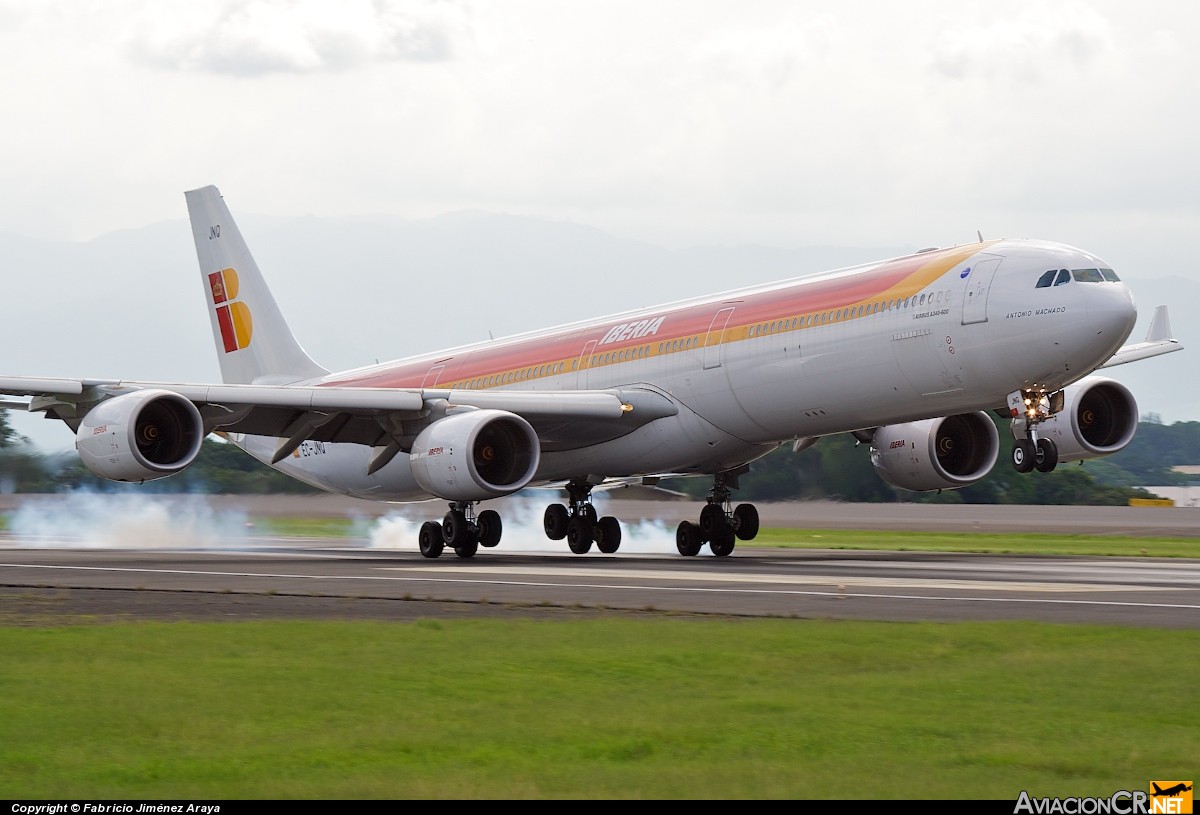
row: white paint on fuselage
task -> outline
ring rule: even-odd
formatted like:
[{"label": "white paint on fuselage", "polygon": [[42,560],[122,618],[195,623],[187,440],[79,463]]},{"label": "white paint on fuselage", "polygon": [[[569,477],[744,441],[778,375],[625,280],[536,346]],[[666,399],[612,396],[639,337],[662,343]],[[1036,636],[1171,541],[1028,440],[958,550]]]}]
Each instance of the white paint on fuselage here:
[{"label": "white paint on fuselage", "polygon": [[[534,483],[545,483],[593,473],[617,477],[725,470],[756,459],[788,440],[1002,407],[1007,394],[1020,388],[1058,389],[1086,376],[1115,352],[1130,334],[1136,317],[1131,295],[1122,282],[1074,283],[1035,289],[1039,275],[1050,269],[1097,268],[1105,264],[1085,252],[1058,244],[1030,241],[1001,241],[984,245],[935,279],[905,305],[885,303],[867,313],[788,330],[768,331],[747,338],[592,367],[588,365],[597,326],[659,319],[678,303],[562,328],[564,336],[579,336],[581,367],[504,389],[566,390],[650,386],[677,401],[680,415],[654,421],[620,438],[568,452],[544,454]],[[326,444],[321,454],[291,457],[275,465],[287,474],[328,490],[384,500],[428,499],[415,483],[403,453],[371,477],[365,473],[373,451],[360,445]],[[715,318],[730,307],[736,323],[737,303],[752,294],[802,290],[805,283],[830,280],[826,275],[682,302],[709,308]],[[233,439],[258,459],[269,462],[278,442],[274,438],[238,437]],[[988,264],[989,280],[973,279],[969,270],[977,263]],[[834,275],[847,281],[878,266],[874,264]],[[556,336],[552,330],[522,335],[529,344]],[[441,353],[441,357],[468,357],[474,346]]]}]

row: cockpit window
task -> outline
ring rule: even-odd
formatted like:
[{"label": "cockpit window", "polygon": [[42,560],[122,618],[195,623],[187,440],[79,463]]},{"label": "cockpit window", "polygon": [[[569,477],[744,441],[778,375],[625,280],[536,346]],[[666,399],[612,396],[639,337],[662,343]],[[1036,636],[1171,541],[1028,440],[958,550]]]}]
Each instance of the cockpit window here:
[{"label": "cockpit window", "polygon": [[1120,282],[1120,278],[1111,268],[1086,268],[1073,270],[1059,269],[1053,269],[1045,272],[1038,278],[1035,288],[1044,288],[1063,285],[1068,283],[1073,279],[1078,282],[1085,283],[1109,281],[1110,282]]},{"label": "cockpit window", "polygon": [[1095,268],[1088,268],[1086,269],[1078,269],[1072,270],[1072,275],[1076,281],[1085,283],[1096,282],[1103,282],[1104,279],[1099,269]]}]

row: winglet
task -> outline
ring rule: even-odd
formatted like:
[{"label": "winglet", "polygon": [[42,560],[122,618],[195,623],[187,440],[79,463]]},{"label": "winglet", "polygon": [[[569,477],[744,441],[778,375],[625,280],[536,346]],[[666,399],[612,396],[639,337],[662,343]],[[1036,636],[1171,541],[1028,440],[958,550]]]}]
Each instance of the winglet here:
[{"label": "winglet", "polygon": [[1122,347],[1105,363],[1098,367],[1106,368],[1184,349],[1182,344],[1177,339],[1173,339],[1167,305],[1161,305],[1156,308],[1144,342]]},{"label": "winglet", "polygon": [[215,186],[185,192],[207,303],[223,379],[226,384],[287,384],[323,376],[329,372],[312,360],[295,339],[265,282],[228,208]]},{"label": "winglet", "polygon": [[1159,305],[1155,310],[1146,338],[1146,342],[1158,342],[1171,340],[1172,334],[1167,305]]}]

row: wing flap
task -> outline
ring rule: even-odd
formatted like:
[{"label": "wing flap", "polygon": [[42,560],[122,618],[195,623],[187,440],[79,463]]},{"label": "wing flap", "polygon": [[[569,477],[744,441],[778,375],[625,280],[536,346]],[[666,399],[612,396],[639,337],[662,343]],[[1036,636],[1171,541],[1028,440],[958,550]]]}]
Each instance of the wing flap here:
[{"label": "wing flap", "polygon": [[302,437],[325,441],[377,445],[390,436],[407,436],[433,417],[457,407],[505,410],[527,418],[549,448],[568,449],[619,437],[651,421],[679,413],[673,399],[651,388],[635,387],[603,391],[525,391],[430,389],[393,389],[280,385],[202,384],[30,377],[0,377],[0,394],[34,397],[32,404],[0,399],[0,408],[45,411],[53,417],[73,421],[96,403],[137,390],[150,388],[175,392],[198,406],[210,430],[290,438],[299,424],[313,424]]},{"label": "wing flap", "polygon": [[601,391],[477,391],[424,389],[425,400],[444,398],[451,406],[467,406],[485,409],[497,409],[519,414],[523,416],[617,419],[631,410],[617,393]]},{"label": "wing flap", "polygon": [[79,379],[35,377],[19,377],[7,376],[0,378],[0,393],[11,395],[22,395],[26,396],[41,395],[77,395],[82,393],[85,387],[84,381]]},{"label": "wing flap", "polygon": [[334,388],[263,385],[176,385],[161,383],[127,383],[139,387],[155,387],[173,391],[200,405],[205,404],[233,406],[274,407],[333,412],[417,412],[424,409],[424,400],[418,391],[399,389]]}]

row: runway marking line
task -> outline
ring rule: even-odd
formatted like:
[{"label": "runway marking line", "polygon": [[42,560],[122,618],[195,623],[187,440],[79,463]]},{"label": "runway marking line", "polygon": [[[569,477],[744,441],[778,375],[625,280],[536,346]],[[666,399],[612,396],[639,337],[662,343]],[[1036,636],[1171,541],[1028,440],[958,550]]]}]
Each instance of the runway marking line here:
[{"label": "runway marking line", "polygon": [[[1099,600],[1033,598],[965,597],[871,593],[850,593],[842,591],[823,591],[788,589],[762,589],[683,586],[636,586],[605,584],[575,584],[572,588],[636,591],[654,591],[668,593],[752,594],[824,597],[845,601],[855,598],[979,603],[1038,604],[1125,607],[1183,610],[1200,610],[1200,605]],[[274,578],[312,580],[463,583],[525,587],[563,588],[563,584],[531,581],[467,580],[442,577],[358,576],[309,575],[299,574],[157,569],[118,567],[63,566],[43,564],[0,564],[0,568],[46,569],[232,577]],[[164,591],[181,591],[177,589],[160,589]],[[94,587],[63,587],[68,588],[98,588]]]},{"label": "runway marking line", "polygon": [[[614,578],[623,576],[641,579],[653,579],[706,582],[769,583],[789,585],[823,585],[865,587],[886,587],[966,589],[992,591],[1024,590],[1044,592],[1144,591],[1147,587],[1121,584],[1094,584],[1006,581],[933,580],[925,578],[903,578],[847,577],[824,575],[807,575],[773,576],[758,574],[695,573],[672,570],[652,570],[633,573],[624,570],[590,569],[586,572],[590,576]],[[514,570],[507,566],[467,566],[379,567],[384,570],[409,571],[423,571],[439,573],[460,572],[465,568],[474,574],[511,574]],[[543,567],[521,567],[519,571],[526,574],[557,577],[580,575],[578,570]],[[1185,587],[1170,587],[1163,590],[1180,590]]]}]

